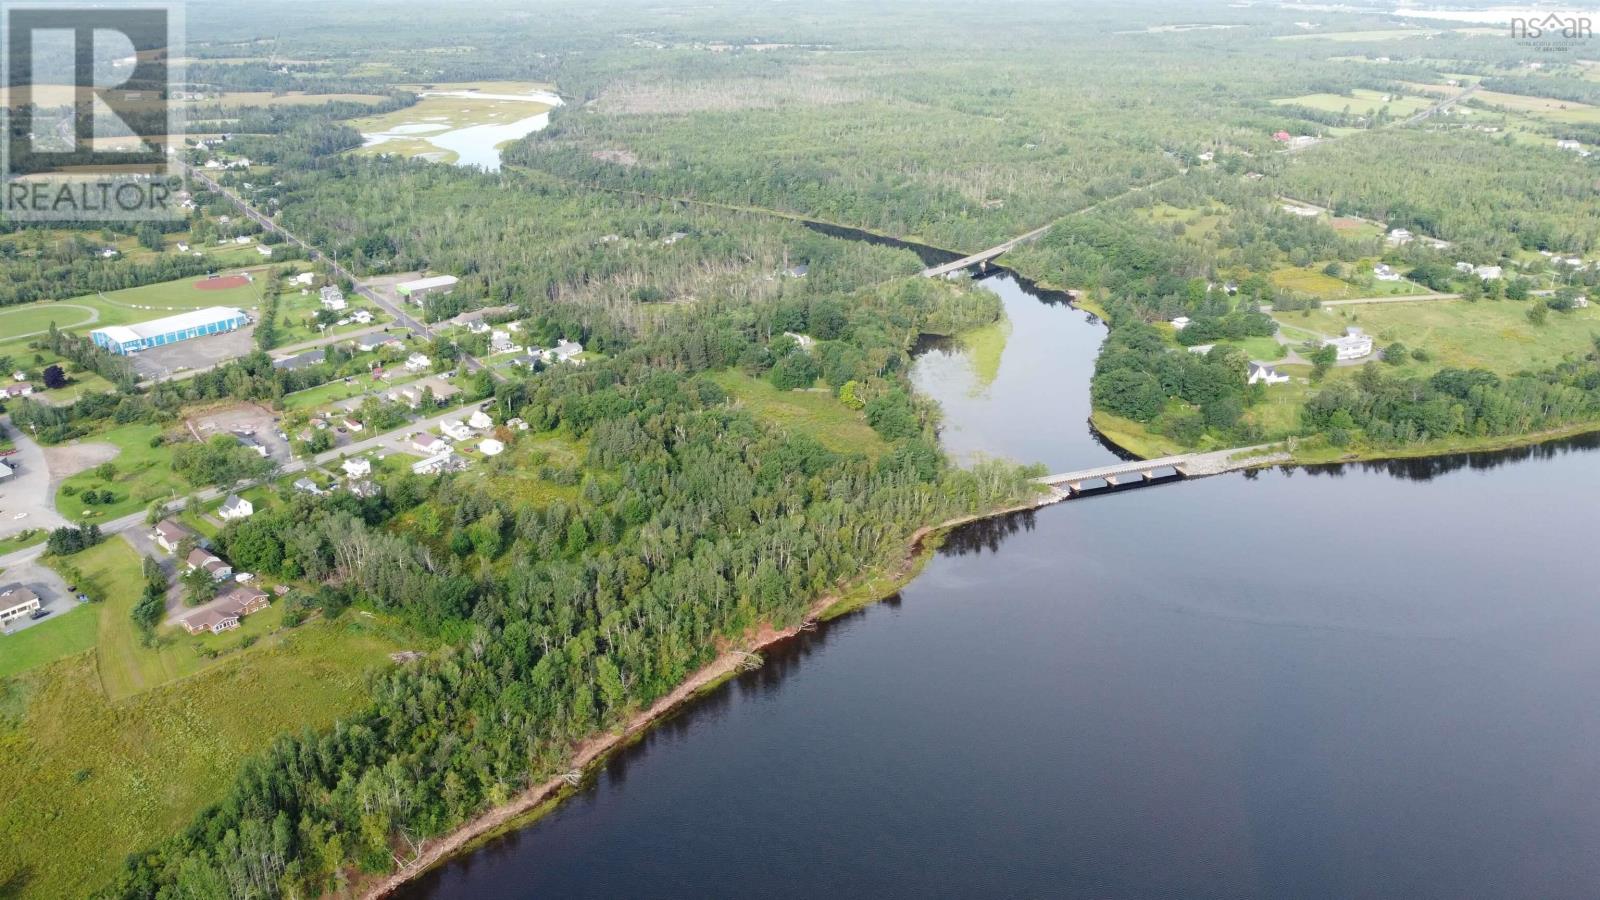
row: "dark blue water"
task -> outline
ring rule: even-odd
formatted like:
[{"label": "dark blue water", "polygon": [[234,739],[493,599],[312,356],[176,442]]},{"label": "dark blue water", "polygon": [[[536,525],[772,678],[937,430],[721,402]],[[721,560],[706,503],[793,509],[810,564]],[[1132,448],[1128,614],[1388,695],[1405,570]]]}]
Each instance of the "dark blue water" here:
[{"label": "dark blue water", "polygon": [[[1600,891],[1600,558],[1589,546],[1600,487],[1600,457],[1590,439],[1528,453],[1331,470],[1236,474],[1083,499],[959,532],[902,595],[771,650],[767,667],[738,679],[616,757],[588,789],[545,819],[424,877],[406,895],[432,898],[833,896],[837,897],[1595,897]],[[1082,425],[1083,384],[1071,389],[997,392],[1041,421],[1077,420],[1068,451],[1044,459],[1055,467],[1104,458]],[[997,426],[988,447],[1011,456],[1031,451],[1032,430]]]}]

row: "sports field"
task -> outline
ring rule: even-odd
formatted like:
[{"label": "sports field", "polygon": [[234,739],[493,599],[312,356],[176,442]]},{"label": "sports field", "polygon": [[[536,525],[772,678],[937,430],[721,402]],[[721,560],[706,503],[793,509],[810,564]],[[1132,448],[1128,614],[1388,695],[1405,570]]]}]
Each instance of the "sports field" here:
[{"label": "sports field", "polygon": [[[259,306],[265,266],[236,270],[225,278],[210,281],[191,278],[57,301],[43,301],[0,309],[0,345],[29,339],[47,331],[52,321],[58,329],[79,331],[109,325],[124,325],[162,317],[187,310],[215,306],[228,306],[248,309]],[[254,282],[244,279],[245,272],[256,278]]]}]

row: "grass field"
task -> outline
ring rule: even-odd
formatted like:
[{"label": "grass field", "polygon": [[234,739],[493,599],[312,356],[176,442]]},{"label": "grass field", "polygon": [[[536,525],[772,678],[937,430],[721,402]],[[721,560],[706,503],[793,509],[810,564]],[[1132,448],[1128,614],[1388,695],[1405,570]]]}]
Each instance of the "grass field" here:
[{"label": "grass field", "polygon": [[[557,484],[541,476],[541,469],[547,466],[562,469],[572,469],[581,465],[588,451],[586,442],[574,440],[555,433],[535,434],[528,432],[520,435],[514,444],[500,457],[491,461],[480,456],[474,457],[474,466],[457,478],[480,485],[487,494],[512,504],[542,506],[557,500],[569,503],[577,501],[581,486]],[[401,471],[411,462],[397,454],[391,454],[376,465],[380,470]]]},{"label": "grass field", "polygon": [[364,672],[387,663],[387,653],[416,646],[405,633],[383,622],[353,613],[334,623],[310,623],[190,677],[115,703],[102,694],[96,654],[83,652],[0,683],[0,748],[9,763],[0,768],[0,840],[8,850],[0,856],[0,883],[28,897],[84,897],[112,877],[127,853],[155,844],[185,826],[202,807],[219,799],[246,756],[266,746],[275,736],[305,727],[320,728],[365,704]]},{"label": "grass field", "polygon": [[1294,105],[1339,114],[1347,109],[1353,115],[1373,116],[1381,109],[1387,108],[1392,117],[1405,118],[1431,105],[1432,100],[1404,95],[1395,95],[1367,89],[1353,89],[1349,96],[1329,93],[1318,93],[1289,98],[1273,100],[1274,105]]},{"label": "grass field", "polygon": [[[95,327],[130,324],[174,314],[181,311],[214,306],[229,306],[249,309],[258,306],[261,294],[261,281],[236,288],[217,290],[200,290],[194,286],[195,277],[57,301],[43,301],[0,309],[0,346],[25,340],[47,329],[53,320],[59,329],[83,331]],[[244,271],[261,272],[265,267],[255,267]]]},{"label": "grass field", "polygon": [[1441,33],[1433,30],[1409,29],[1380,29],[1376,30],[1280,35],[1272,39],[1282,41],[1311,41],[1322,40],[1340,42],[1390,41],[1432,36]]},{"label": "grass field", "polygon": [[1423,347],[1433,355],[1432,366],[1479,367],[1503,374],[1547,367],[1568,357],[1593,351],[1593,336],[1600,333],[1600,309],[1592,308],[1563,313],[1551,312],[1544,326],[1535,326],[1525,317],[1530,304],[1510,301],[1389,303],[1340,308],[1349,318],[1329,310],[1313,311],[1310,318],[1296,322],[1334,334],[1347,325],[1357,325],[1373,335],[1379,347],[1398,340],[1411,348]]},{"label": "grass field", "polygon": [[455,151],[437,146],[429,140],[430,136],[469,127],[487,125],[505,125],[540,114],[552,107],[534,100],[504,99],[505,96],[524,95],[536,90],[546,90],[547,86],[521,82],[491,82],[407,86],[410,90],[434,92],[472,91],[484,95],[504,95],[499,97],[479,96],[422,96],[414,106],[380,115],[353,120],[351,124],[365,135],[383,137],[380,141],[355,151],[367,155],[391,154],[412,157],[419,156],[443,162],[455,162],[458,156]]},{"label": "grass field", "polygon": [[4,539],[0,539],[0,556],[4,556],[16,551],[44,542],[47,538],[47,532],[42,528],[30,528]]},{"label": "grass field", "polygon": [[0,636],[0,681],[66,657],[82,653],[96,645],[98,610],[93,604],[79,604],[64,612],[57,612],[48,619],[11,635]]},{"label": "grass field", "polygon": [[408,375],[385,382],[367,374],[350,376],[349,381],[339,379],[284,396],[284,406],[286,410],[318,409],[375,390],[381,394],[417,379]]},{"label": "grass field", "polygon": [[795,430],[815,436],[823,446],[840,453],[862,453],[875,458],[886,448],[885,442],[867,424],[863,414],[849,409],[826,391],[780,391],[769,383],[731,370],[716,375],[716,381],[732,395],[735,401],[760,418],[786,430]]},{"label": "grass field", "polygon": [[[116,469],[116,476],[108,483],[91,469],[72,476],[64,481],[57,493],[56,506],[59,513],[70,521],[105,521],[145,509],[152,500],[171,496],[187,489],[188,485],[171,469],[170,449],[166,447],[150,447],[150,440],[163,433],[161,426],[134,424],[111,429],[84,439],[91,443],[110,443],[120,451],[112,461]],[[91,488],[96,490],[111,488],[116,498],[114,503],[89,505],[83,502],[82,491]],[[68,495],[68,488],[76,490]]]},{"label": "grass field", "polygon": [[1570,101],[1489,91],[1480,91],[1472,95],[1472,100],[1497,108],[1531,115],[1542,120],[1565,123],[1582,124],[1600,123],[1600,107]]},{"label": "grass field", "polygon": [[1322,263],[1308,267],[1287,267],[1271,272],[1270,279],[1275,286],[1324,300],[1334,300],[1416,293],[1426,293],[1425,289],[1414,283],[1403,280],[1395,282],[1375,281],[1369,286],[1358,286],[1328,275],[1321,271]]}]

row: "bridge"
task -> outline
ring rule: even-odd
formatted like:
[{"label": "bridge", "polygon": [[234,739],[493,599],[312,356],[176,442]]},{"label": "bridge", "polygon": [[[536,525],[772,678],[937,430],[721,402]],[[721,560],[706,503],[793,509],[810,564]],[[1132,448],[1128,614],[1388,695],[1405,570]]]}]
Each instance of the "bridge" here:
[{"label": "bridge", "polygon": [[1290,457],[1288,452],[1272,449],[1270,444],[1252,447],[1236,448],[1202,453],[1192,453],[1142,460],[1127,461],[1046,476],[1037,480],[1051,489],[1054,502],[1092,491],[1204,476],[1287,461]]},{"label": "bridge", "polygon": [[1046,225],[985,250],[950,262],[924,269],[921,274],[926,277],[939,277],[975,266],[986,268],[989,261],[1013,249],[1020,244],[1034,240],[1048,232],[1055,222]]}]

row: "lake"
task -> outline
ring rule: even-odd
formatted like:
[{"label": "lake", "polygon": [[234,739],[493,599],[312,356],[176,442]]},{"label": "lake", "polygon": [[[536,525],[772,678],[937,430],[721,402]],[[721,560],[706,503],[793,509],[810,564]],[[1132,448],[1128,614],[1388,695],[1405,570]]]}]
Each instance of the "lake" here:
[{"label": "lake", "polygon": [[[903,593],[770,650],[766,667],[739,677],[614,757],[585,790],[542,820],[424,876],[403,895],[432,898],[830,896],[919,897],[1589,897],[1600,886],[1599,718],[1593,698],[1600,675],[1600,556],[1583,549],[1600,489],[1599,440],[1584,438],[1521,452],[1398,463],[1236,474],[1084,498],[959,530]],[[1112,458],[1087,431],[1087,373],[1103,329],[1070,307],[1036,304],[1017,281],[989,281],[1005,297],[1015,328],[993,382],[976,390],[970,364],[953,348],[923,355],[915,380],[945,403],[951,451],[1037,458],[1058,469]]]}]

